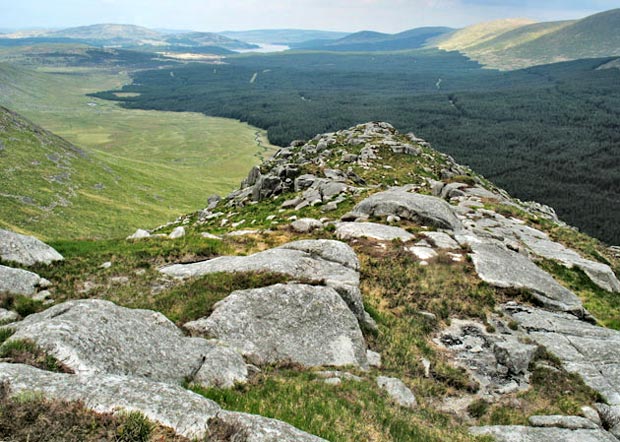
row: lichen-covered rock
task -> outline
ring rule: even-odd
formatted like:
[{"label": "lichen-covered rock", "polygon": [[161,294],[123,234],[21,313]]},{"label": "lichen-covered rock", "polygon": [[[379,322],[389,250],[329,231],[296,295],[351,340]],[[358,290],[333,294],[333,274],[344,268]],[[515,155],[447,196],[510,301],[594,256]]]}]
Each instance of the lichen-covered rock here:
[{"label": "lichen-covered rock", "polygon": [[317,256],[324,260],[340,264],[352,270],[359,271],[360,264],[356,254],[350,246],[340,241],[320,239],[316,240],[302,240],[286,243],[278,248],[302,251],[312,256]]},{"label": "lichen-covered rock", "polygon": [[528,420],[530,424],[535,427],[548,427],[563,428],[572,430],[583,429],[600,429],[597,425],[590,420],[583,417],[577,416],[549,415],[541,415],[539,416],[531,416]]},{"label": "lichen-covered rock", "polygon": [[396,239],[398,239],[404,242],[414,239],[414,235],[401,228],[387,225],[367,222],[344,222],[336,224],[336,237],[342,240],[348,240],[358,238],[368,238],[383,241],[390,241]]},{"label": "lichen-covered rock", "polygon": [[439,249],[450,250],[456,250],[461,249],[459,245],[451,236],[446,233],[442,232],[421,232],[421,235],[427,238],[431,242],[433,246]]},{"label": "lichen-covered rock", "polygon": [[337,292],[331,288],[298,284],[279,284],[273,286],[235,292],[216,304],[212,316],[185,324],[186,328],[195,334],[216,338],[238,349],[255,364],[291,362],[310,367],[317,366],[367,366],[365,342],[357,320]]},{"label": "lichen-covered rock", "polygon": [[[195,277],[218,272],[270,272],[284,274],[303,281],[308,281],[332,287],[338,292],[361,323],[373,327],[364,309],[359,284],[359,273],[352,268],[344,265],[332,258],[342,247],[335,248],[333,242],[320,241],[310,242],[305,242],[305,247],[308,251],[290,248],[286,245],[247,256],[226,256],[200,262],[188,264],[180,264],[164,267],[159,271],[170,276],[180,278]],[[323,252],[318,251],[323,248]]]},{"label": "lichen-covered rock", "polygon": [[529,338],[543,346],[560,360],[567,371],[579,374],[587,385],[600,393],[610,405],[620,406],[620,358],[617,353],[620,346],[620,332],[586,323],[569,314],[553,312],[518,305],[514,303],[510,303],[504,306],[504,310],[526,331]]},{"label": "lichen-covered rock", "polygon": [[[77,375],[48,372],[27,365],[0,363],[0,383],[7,382],[10,393],[16,395],[28,392],[40,393],[47,398],[81,402],[88,408],[101,413],[115,413],[123,410],[140,412],[148,418],[172,429],[177,433],[188,438],[201,440],[206,437],[214,435],[208,439],[214,442],[236,440],[260,442],[291,442],[295,441],[312,442],[319,442],[323,440],[295,428],[283,422],[249,414],[224,411],[214,402],[179,386],[153,381],[148,379],[117,375]],[[228,423],[226,434],[244,439],[218,439],[218,426],[222,423]]]},{"label": "lichen-covered rock", "polygon": [[411,390],[399,379],[389,377],[379,376],[377,379],[377,385],[388,393],[392,400],[402,407],[413,408],[417,407],[417,401]]},{"label": "lichen-covered rock", "polygon": [[228,387],[247,379],[247,367],[240,354],[229,348],[217,343],[198,338],[188,338],[170,321],[158,312],[123,308],[105,300],[82,300],[62,303],[42,312],[28,316],[22,321],[11,325],[15,332],[9,340],[30,339],[78,374],[95,374],[99,373],[127,375],[180,384],[187,379],[206,385]]},{"label": "lichen-covered rock", "polygon": [[35,294],[42,280],[40,276],[32,272],[21,269],[16,269],[0,265],[0,293],[5,293],[17,295],[31,296]]},{"label": "lichen-covered rock", "polygon": [[475,435],[489,435],[494,437],[497,442],[556,442],[560,441],[565,442],[617,442],[617,440],[609,433],[601,429],[593,430],[580,429],[578,430],[573,430],[557,428],[544,428],[520,426],[489,426],[485,427],[474,427],[470,429],[471,433]]},{"label": "lichen-covered rock", "polygon": [[64,260],[63,257],[54,249],[36,238],[0,229],[0,257],[3,261],[16,263],[28,266],[36,264],[51,264],[52,262]]},{"label": "lichen-covered rock", "polygon": [[19,315],[15,312],[7,310],[3,308],[0,308],[0,325],[10,323],[15,321],[19,319]]},{"label": "lichen-covered rock", "polygon": [[383,192],[375,193],[358,204],[353,211],[354,214],[380,217],[386,217],[390,215],[394,215],[404,219],[415,221],[420,223],[453,230],[460,230],[462,226],[454,211],[450,205],[440,198],[408,192],[402,189],[396,189]]},{"label": "lichen-covered rock", "polygon": [[296,232],[301,233],[308,233],[312,231],[323,227],[323,223],[319,220],[312,218],[302,218],[295,221],[291,224],[291,228]]},{"label": "lichen-covered rock", "polygon": [[132,240],[149,238],[151,235],[149,232],[143,229],[137,229],[134,233],[126,238],[128,240]]},{"label": "lichen-covered rock", "polygon": [[480,242],[471,244],[473,252],[471,256],[479,277],[484,281],[497,287],[508,288],[527,289],[533,292],[533,296],[546,307],[554,310],[570,312],[580,316],[584,316],[584,310],[580,300],[575,294],[561,285],[548,274],[537,266],[525,256],[507,249],[501,245],[491,242]]}]

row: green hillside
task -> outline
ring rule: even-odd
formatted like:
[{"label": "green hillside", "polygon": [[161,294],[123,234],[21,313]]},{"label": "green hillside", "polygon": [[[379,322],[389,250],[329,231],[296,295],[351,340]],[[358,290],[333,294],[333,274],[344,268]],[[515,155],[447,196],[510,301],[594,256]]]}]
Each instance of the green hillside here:
[{"label": "green hillside", "polygon": [[523,68],[538,65],[572,60],[620,55],[620,9],[615,9],[587,17],[581,20],[529,24],[520,20],[506,20],[472,26],[458,31],[444,39],[434,42],[440,49],[460,51],[472,59],[478,61],[487,66],[506,70]]},{"label": "green hillside", "polygon": [[[269,148],[262,131],[233,120],[206,117],[200,114],[188,113],[127,110],[109,102],[85,96],[104,87],[119,86],[129,81],[127,75],[93,69],[59,69],[49,72],[29,70],[0,63],[0,104],[18,112],[37,124],[63,137],[65,141],[4,110],[8,129],[0,134],[4,148],[0,161],[3,182],[13,183],[3,187],[0,214],[0,225],[50,238],[103,237],[123,236],[141,226],[165,222],[187,211],[203,206],[209,194],[226,194],[237,185],[245,170],[258,162]],[[69,143],[82,148],[85,156],[77,155]],[[45,161],[46,155],[51,155],[54,159]],[[44,133],[44,138],[31,134]],[[23,203],[33,199],[33,205]]]}]

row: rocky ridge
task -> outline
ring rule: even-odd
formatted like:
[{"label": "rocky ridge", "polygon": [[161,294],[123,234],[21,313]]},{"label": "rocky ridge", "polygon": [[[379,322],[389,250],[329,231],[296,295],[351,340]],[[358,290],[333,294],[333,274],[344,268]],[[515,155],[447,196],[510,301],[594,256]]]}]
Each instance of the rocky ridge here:
[{"label": "rocky ridge", "polygon": [[[225,198],[210,198],[208,208],[151,231],[138,231],[130,240],[179,240],[194,233],[212,241],[257,241],[283,234],[286,239],[260,246],[258,251],[166,265],[158,269],[161,277],[181,285],[212,274],[247,272],[275,272],[291,279],[286,283],[235,291],[216,303],[208,314],[182,325],[191,338],[160,314],[152,311],[126,309],[105,301],[69,301],[10,325],[16,332],[7,342],[28,338],[61,361],[75,374],[53,374],[19,364],[6,364],[1,376],[15,392],[32,389],[51,396],[84,399],[88,384],[103,381],[86,405],[102,412],[119,407],[138,410],[184,435],[202,437],[222,424],[248,440],[321,440],[281,422],[235,412],[222,411],[216,403],[181,388],[184,380],[226,388],[248,381],[253,373],[275,364],[298,364],[302,370],[337,366],[339,371],[321,371],[324,384],[335,388],[344,380],[362,382],[369,377],[402,409],[415,410],[420,404],[410,378],[397,379],[380,369],[383,349],[376,345],[373,335],[384,331],[365,306],[370,294],[365,292],[360,249],[379,254],[395,251],[409,256],[416,267],[458,262],[504,297],[485,319],[452,317],[435,330],[431,343],[457,367],[461,367],[476,386],[475,393],[447,398],[435,407],[463,416],[468,406],[479,400],[495,403],[531,389],[542,350],[550,353],[560,366],[551,368],[577,374],[601,398],[582,416],[531,417],[530,426],[514,425],[472,427],[472,434],[492,434],[499,440],[615,440],[620,414],[620,360],[616,354],[620,332],[599,326],[576,292],[547,270],[551,264],[581,271],[591,284],[611,296],[619,296],[620,284],[611,266],[600,257],[571,249],[548,234],[549,228],[567,228],[548,207],[515,199],[412,134],[402,135],[387,123],[369,123],[282,148],[269,161],[253,169],[239,189]],[[133,388],[152,392],[168,406],[146,405]],[[423,377],[431,378],[436,371],[429,360],[422,359]],[[434,313],[418,312],[427,321],[438,322]],[[116,395],[121,390],[126,400],[120,402]],[[101,327],[90,327],[92,321],[101,322]],[[107,349],[95,355],[94,347]],[[141,337],[132,343],[132,332]]]}]

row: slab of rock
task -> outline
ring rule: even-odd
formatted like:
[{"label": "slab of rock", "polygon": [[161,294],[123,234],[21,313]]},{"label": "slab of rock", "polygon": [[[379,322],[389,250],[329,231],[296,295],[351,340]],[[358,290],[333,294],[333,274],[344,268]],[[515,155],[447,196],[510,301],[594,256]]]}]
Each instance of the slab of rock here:
[{"label": "slab of rock", "polygon": [[342,240],[347,240],[359,238],[369,238],[384,241],[390,241],[396,239],[398,239],[404,242],[414,239],[414,235],[401,228],[387,225],[367,222],[344,222],[336,224],[336,237]]},{"label": "slab of rock", "polygon": [[507,249],[501,245],[490,242],[471,243],[473,252],[471,256],[477,273],[482,280],[494,286],[505,288],[527,289],[533,292],[533,296],[546,307],[554,310],[570,312],[581,317],[585,314],[581,302],[577,296],[554,280],[550,275],[537,266],[525,256]]},{"label": "slab of rock", "polygon": [[[177,433],[188,438],[201,440],[213,434],[208,440],[216,442],[221,441],[242,440],[248,442],[319,442],[324,440],[297,429],[283,422],[249,414],[224,411],[213,401],[176,385],[157,382],[148,379],[116,375],[76,375],[47,372],[27,365],[0,363],[0,382],[8,382],[11,394],[19,394],[27,392],[37,392],[48,398],[61,400],[80,401],[88,408],[100,413],[114,413],[120,410],[139,411],[151,420],[171,428]],[[218,426],[222,423],[229,423],[226,427],[228,439],[218,439]]]},{"label": "slab of rock", "polygon": [[312,231],[323,227],[323,223],[317,219],[311,218],[302,218],[295,221],[291,224],[291,228],[296,232],[301,233],[308,233]]},{"label": "slab of rock", "polygon": [[547,311],[540,309],[521,306],[515,303],[509,303],[503,307],[505,312],[516,321],[527,333],[529,338],[543,346],[560,360],[567,371],[579,374],[587,385],[600,393],[610,405],[620,405],[620,359],[618,352],[620,345],[620,332],[586,323],[569,314]]},{"label": "slab of rock", "polygon": [[130,411],[139,411],[152,420],[172,428],[178,433],[189,438],[202,438],[208,427],[208,421],[220,412],[220,407],[214,402],[179,386],[157,382],[148,379],[116,375],[76,375],[48,372],[27,365],[0,363],[0,381],[8,382],[12,395],[24,392],[38,392],[51,399],[82,401],[86,407],[100,413],[109,412],[116,412],[118,408]]},{"label": "slab of rock", "polygon": [[210,422],[211,427],[215,427],[222,426],[223,433],[226,434],[226,430],[234,432],[232,436],[230,434],[226,437],[222,439],[218,439],[217,433],[207,440],[215,442],[241,441],[246,442],[327,442],[326,440],[302,431],[290,425],[280,421],[259,416],[244,413],[221,411],[214,420]]},{"label": "slab of rock", "polygon": [[413,246],[406,249],[414,255],[420,260],[424,261],[438,257],[438,253],[429,247],[419,246]]},{"label": "slab of rock", "polygon": [[0,293],[6,293],[16,295],[33,296],[36,292],[42,280],[40,276],[32,272],[21,269],[16,269],[0,265]]},{"label": "slab of rock", "polygon": [[[284,274],[300,280],[322,284],[333,288],[340,294],[359,321],[372,327],[372,323],[364,310],[359,284],[359,273],[351,268],[333,260],[323,258],[332,256],[342,250],[341,246],[335,247],[333,243],[318,241],[314,243],[306,242],[305,246],[309,251],[287,248],[287,245],[246,256],[227,256],[190,264],[180,264],[164,267],[159,271],[170,276],[180,278],[196,277],[211,273],[224,272],[270,272]],[[323,248],[323,252],[315,251]]]},{"label": "slab of rock", "polygon": [[361,202],[354,208],[353,213],[360,216],[364,215],[369,216],[386,217],[390,215],[394,215],[400,218],[451,230],[460,230],[462,227],[461,223],[456,216],[452,207],[442,199],[435,197],[407,192],[399,189],[396,189],[374,194]]},{"label": "slab of rock", "polygon": [[64,259],[56,250],[34,237],[23,235],[9,231],[0,229],[0,257],[3,261],[16,263],[28,266],[36,264],[51,264],[52,262],[61,261]]},{"label": "slab of rock", "polygon": [[460,249],[459,244],[449,235],[443,232],[421,232],[421,235],[429,239],[436,248],[446,250],[456,250]]},{"label": "slab of rock", "polygon": [[590,420],[583,417],[577,416],[549,415],[541,415],[539,416],[531,416],[528,420],[530,424],[535,427],[548,427],[563,428],[572,430],[583,429],[600,429],[597,425]]},{"label": "slab of rock", "polygon": [[390,377],[379,376],[377,379],[377,385],[388,393],[389,396],[399,405],[403,407],[412,408],[412,409],[417,407],[417,401],[411,390],[399,379]]},{"label": "slab of rock", "polygon": [[494,437],[497,442],[556,442],[560,441],[565,442],[617,442],[617,440],[609,433],[601,429],[593,430],[584,430],[586,429],[573,430],[557,428],[544,428],[520,426],[489,426],[485,427],[474,427],[469,430],[473,435],[489,435]]},{"label": "slab of rock", "polygon": [[576,252],[548,239],[530,235],[521,234],[520,238],[533,253],[548,259],[557,260],[569,268],[575,267],[579,268],[598,286],[608,291],[616,293],[620,292],[620,282],[612,270],[608,265],[583,258]]},{"label": "slab of rock", "polygon": [[274,286],[234,292],[216,305],[211,316],[184,325],[192,333],[219,339],[238,349],[254,363],[259,365],[282,362],[294,362],[308,367],[321,366],[367,366],[365,341],[356,318],[336,291],[327,287],[298,284],[279,284]]},{"label": "slab of rock", "polygon": [[19,319],[19,315],[15,312],[7,310],[3,308],[0,308],[0,325],[10,323],[15,321]]},{"label": "slab of rock", "polygon": [[62,303],[40,313],[31,315],[11,327],[16,330],[9,340],[30,339],[78,374],[95,374],[99,373],[125,375],[148,378],[153,380],[180,384],[188,378],[200,384],[222,387],[231,387],[237,382],[244,382],[247,378],[247,367],[241,355],[226,346],[199,338],[188,338],[170,321],[159,312],[123,308],[105,300],[81,300]]},{"label": "slab of rock", "polygon": [[447,349],[451,354],[451,358],[455,364],[465,369],[480,386],[480,394],[484,396],[500,396],[504,394],[527,390],[529,386],[529,373],[527,368],[533,355],[530,350],[530,345],[521,343],[516,336],[509,334],[510,330],[500,334],[489,333],[482,323],[470,320],[452,319],[449,327],[440,332],[434,340],[437,344]]},{"label": "slab of rock", "polygon": [[127,240],[131,240],[142,239],[147,238],[151,236],[150,232],[147,231],[142,229],[137,229],[134,233],[126,238]]},{"label": "slab of rock", "polygon": [[167,236],[171,239],[178,239],[184,237],[186,234],[185,228],[182,226],[178,226]]},{"label": "slab of rock", "polygon": [[312,256],[318,257],[324,260],[337,263],[356,271],[360,270],[360,264],[356,254],[350,246],[340,241],[320,239],[318,240],[300,240],[284,244],[278,248],[302,251]]}]

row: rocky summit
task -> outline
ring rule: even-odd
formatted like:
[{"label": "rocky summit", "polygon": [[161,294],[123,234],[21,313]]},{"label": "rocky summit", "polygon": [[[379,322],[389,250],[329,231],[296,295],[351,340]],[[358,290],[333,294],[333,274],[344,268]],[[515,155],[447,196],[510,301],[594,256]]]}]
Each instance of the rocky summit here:
[{"label": "rocky summit", "polygon": [[551,207],[517,199],[413,134],[401,134],[388,123],[373,122],[293,143],[251,170],[239,189],[226,196],[209,196],[205,208],[158,227],[145,226],[121,241],[53,249],[35,239],[0,230],[0,417],[34,392],[32,409],[77,402],[97,415],[122,420],[127,412],[139,412],[155,432],[152,440],[274,441],[614,441],[620,440],[620,292],[618,248],[610,248],[560,221]]}]

